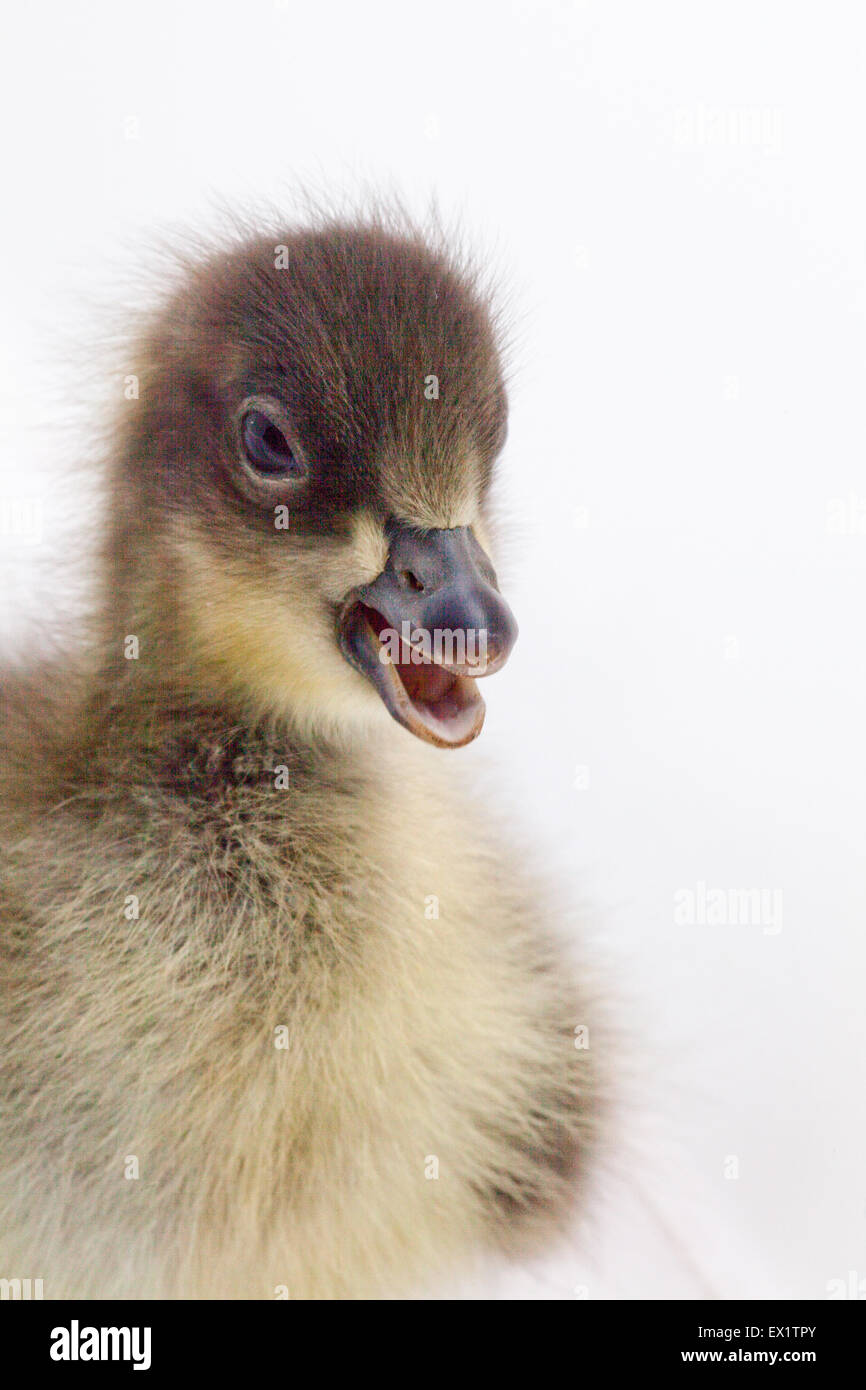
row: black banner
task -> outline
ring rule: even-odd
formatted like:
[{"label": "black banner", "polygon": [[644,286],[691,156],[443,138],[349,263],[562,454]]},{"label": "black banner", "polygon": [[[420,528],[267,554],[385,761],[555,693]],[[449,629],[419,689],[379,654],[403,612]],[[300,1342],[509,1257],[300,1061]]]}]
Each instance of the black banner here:
[{"label": "black banner", "polygon": [[[332,1376],[342,1348],[355,1371],[393,1361],[392,1373],[404,1381],[439,1365],[443,1374],[467,1371],[466,1365],[515,1371],[515,1354],[529,1358],[541,1376],[551,1364],[550,1332],[570,1337],[556,1350],[557,1378],[564,1369],[577,1380],[587,1373],[616,1376],[621,1371],[668,1372],[679,1367],[688,1374],[701,1367],[787,1369],[791,1367],[854,1374],[862,1367],[865,1318],[858,1302],[613,1302],[527,1303],[509,1313],[507,1324],[498,1325],[494,1304],[475,1301],[401,1304],[399,1324],[378,1321],[384,1310],[367,1306],[360,1320],[358,1304],[175,1302],[47,1302],[14,1300],[0,1302],[0,1329],[7,1358],[14,1358],[24,1375],[37,1371],[61,1382],[70,1376],[91,1378],[105,1372],[155,1377],[193,1372],[226,1376],[231,1371],[269,1370],[290,1377],[315,1374],[318,1366]],[[531,1336],[541,1324],[547,1325],[545,1340],[535,1347]],[[340,1335],[316,1341],[326,1330]]]}]

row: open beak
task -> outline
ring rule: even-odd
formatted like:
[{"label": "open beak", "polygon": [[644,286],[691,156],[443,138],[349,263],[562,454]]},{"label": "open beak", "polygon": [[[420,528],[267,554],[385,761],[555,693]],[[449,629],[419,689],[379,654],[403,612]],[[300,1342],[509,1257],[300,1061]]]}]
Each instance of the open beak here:
[{"label": "open beak", "polygon": [[387,530],[390,546],[387,566],[373,582],[353,590],[343,602],[338,617],[338,633],[343,656],[374,685],[392,716],[416,736],[439,747],[461,747],[476,738],[484,722],[485,704],[477,689],[476,678],[496,671],[505,663],[518,634],[515,619],[499,592],[493,568],[469,527],[423,531],[391,522]]}]

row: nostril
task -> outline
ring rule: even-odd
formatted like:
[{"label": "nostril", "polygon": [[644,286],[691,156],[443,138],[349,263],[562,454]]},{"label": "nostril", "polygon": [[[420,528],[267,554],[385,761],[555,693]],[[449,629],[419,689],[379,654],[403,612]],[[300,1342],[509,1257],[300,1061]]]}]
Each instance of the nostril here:
[{"label": "nostril", "polygon": [[416,592],[423,592],[425,587],[423,583],[412,571],[406,569],[401,571],[400,578],[406,587]]}]

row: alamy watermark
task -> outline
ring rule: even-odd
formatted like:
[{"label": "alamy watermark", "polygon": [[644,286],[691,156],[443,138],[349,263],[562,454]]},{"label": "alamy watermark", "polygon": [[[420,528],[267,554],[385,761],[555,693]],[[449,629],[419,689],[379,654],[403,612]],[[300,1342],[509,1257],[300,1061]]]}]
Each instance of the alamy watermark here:
[{"label": "alamy watermark", "polygon": [[44,511],[42,498],[0,497],[0,536],[13,537],[38,544],[42,541],[44,533]]},{"label": "alamy watermark", "polygon": [[0,1278],[0,1301],[38,1301],[44,1299],[44,1281],[41,1277],[33,1279],[29,1278]]},{"label": "alamy watermark", "polygon": [[699,881],[694,888],[681,888],[674,891],[674,921],[676,925],[695,926],[759,926],[765,936],[781,933],[783,922],[783,894],[780,888],[711,888],[703,881]]},{"label": "alamy watermark", "polygon": [[94,1361],[131,1362],[133,1371],[148,1370],[151,1365],[152,1328],[148,1326],[80,1326],[78,1319],[72,1319],[69,1326],[59,1325],[52,1329],[49,1355],[53,1361]]},{"label": "alamy watermark", "polygon": [[845,498],[834,498],[827,501],[825,514],[826,522],[826,532],[831,535],[866,535],[866,496],[851,493]]},{"label": "alamy watermark", "polygon": [[782,145],[782,114],[780,108],[763,106],[719,107],[698,105],[680,108],[674,111],[674,140],[677,147],[689,149],[712,147],[732,147],[751,148],[767,151],[777,151]]},{"label": "alamy watermark", "polygon": [[399,633],[394,628],[385,628],[379,634],[381,645],[379,657],[382,664],[434,664],[446,667],[470,667],[482,674],[488,665],[487,629],[432,629],[414,628],[409,620],[403,620]]}]

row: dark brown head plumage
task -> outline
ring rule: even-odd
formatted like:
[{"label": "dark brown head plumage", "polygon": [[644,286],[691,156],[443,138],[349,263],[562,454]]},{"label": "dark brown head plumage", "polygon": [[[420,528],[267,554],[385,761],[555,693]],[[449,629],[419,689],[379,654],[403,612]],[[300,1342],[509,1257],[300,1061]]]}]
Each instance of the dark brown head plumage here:
[{"label": "dark brown head plumage", "polygon": [[[387,564],[395,525],[412,534],[459,532],[486,546],[484,511],[494,464],[506,432],[506,401],[497,338],[489,305],[469,270],[419,233],[372,222],[359,225],[333,224],[248,239],[194,261],[141,336],[138,398],[126,403],[121,445],[112,461],[106,568],[111,577],[109,644],[117,653],[122,635],[140,632],[160,664],[148,684],[146,652],[135,675],[142,688],[170,687],[181,679],[185,689],[307,728],[357,724],[379,714],[369,681],[362,683],[335,640],[335,622],[347,595],[371,583]],[[450,682],[461,700],[481,706],[462,674]],[[250,464],[250,447],[271,448],[279,452]]]}]

